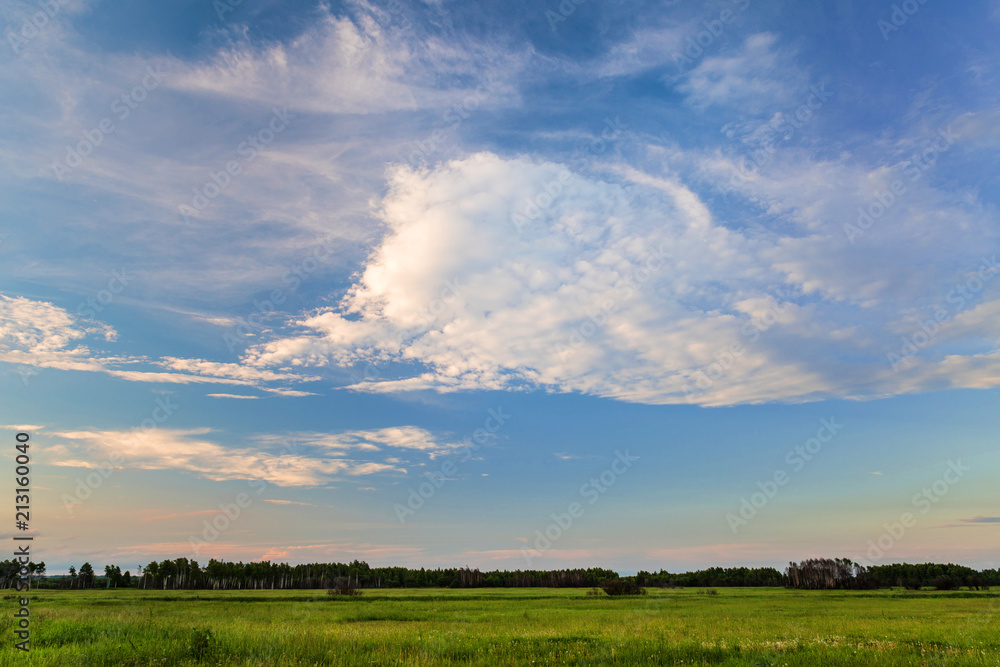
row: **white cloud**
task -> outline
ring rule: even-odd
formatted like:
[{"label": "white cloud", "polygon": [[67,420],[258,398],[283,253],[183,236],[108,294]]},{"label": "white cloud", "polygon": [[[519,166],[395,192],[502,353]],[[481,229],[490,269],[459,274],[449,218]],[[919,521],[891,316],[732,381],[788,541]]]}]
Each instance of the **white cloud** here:
[{"label": "white cloud", "polygon": [[341,114],[367,114],[439,106],[461,92],[463,97],[473,90],[456,87],[450,91],[451,83],[461,77],[506,78],[520,67],[517,54],[502,54],[485,43],[458,42],[431,34],[422,34],[419,39],[401,25],[379,22],[375,8],[355,2],[351,16],[335,16],[319,10],[314,26],[290,42],[257,47],[244,40],[216,54],[211,62],[183,68],[168,84],[178,89],[252,101],[266,105],[280,103],[305,111]]},{"label": "white cloud", "polygon": [[[340,453],[351,451],[377,452],[387,449],[398,449],[422,452],[432,458],[452,452],[459,444],[439,442],[428,430],[412,426],[398,426],[367,430],[358,430],[335,433],[305,432],[296,432],[280,435],[265,435],[256,437],[256,441],[273,446],[282,445],[287,450],[295,452],[300,448],[312,448],[324,451],[328,450]],[[387,462],[398,462],[398,459],[386,459]]]},{"label": "white cloud", "polygon": [[[708,209],[685,186],[668,179],[653,179],[645,196],[656,204],[638,207],[619,186],[572,177],[552,199],[545,192],[567,172],[560,165],[480,154],[430,172],[395,171],[380,212],[389,232],[340,308],[323,310],[301,321],[305,334],[260,345],[247,357],[250,364],[339,365],[366,357],[414,360],[431,369],[412,377],[354,386],[378,391],[433,387],[442,390],[539,386],[656,402],[682,391],[688,369],[711,362],[715,350],[703,343],[739,331],[737,318],[718,309],[726,299],[713,284],[717,280],[739,281],[752,267],[753,243],[712,222]],[[532,213],[531,202],[552,203],[518,232],[512,216]],[[605,318],[603,309],[613,310],[606,324],[587,336],[591,316]],[[738,293],[745,298],[755,293],[748,283]]]},{"label": "white cloud", "polygon": [[[225,447],[207,438],[213,431],[207,428],[192,429],[106,430],[59,431],[52,435],[66,443],[52,446],[49,450],[53,465],[79,467],[95,467],[98,462],[112,460],[120,466],[134,469],[188,471],[214,481],[243,480],[262,480],[281,486],[318,486],[342,476],[354,477],[382,473],[405,473],[406,469],[397,464],[356,458],[359,453],[380,451],[375,444],[429,451],[434,446],[429,433],[414,427],[397,427],[370,431],[356,431],[340,434],[312,434],[289,445],[286,436],[262,436],[256,439],[260,447]],[[276,451],[278,443],[286,443],[282,451]],[[348,452],[356,452],[352,458],[347,458]]]},{"label": "white cloud", "polygon": [[116,338],[116,332],[109,326],[98,323],[83,323],[65,310],[50,303],[18,297],[13,298],[0,294],[0,361],[39,367],[69,370],[103,370],[102,361],[92,358],[91,350],[81,342],[89,336],[111,341]]},{"label": "white cloud", "polygon": [[805,75],[791,64],[794,60],[793,54],[777,49],[777,36],[770,33],[760,33],[748,36],[741,51],[737,55],[707,57],[691,71],[678,87],[695,107],[721,106],[734,107],[750,113],[759,113],[768,109],[772,110],[803,103],[796,97],[809,85]]},{"label": "white cloud", "polygon": [[214,362],[198,359],[186,359],[171,357],[165,357],[155,363],[175,371],[193,373],[198,375],[252,382],[287,380],[308,381],[320,379],[316,377],[305,377],[301,375],[268,371],[233,363],[224,363]]},{"label": "white cloud", "polygon": [[659,66],[666,62],[672,62],[683,49],[683,39],[686,35],[684,30],[677,27],[642,28],[635,31],[628,40],[614,45],[607,54],[602,54],[594,73],[598,76],[621,76],[628,75]]},{"label": "white cloud", "polygon": [[[373,238],[366,203],[380,184],[385,164],[413,151],[412,143],[444,125],[449,139],[436,147],[435,158],[456,149],[459,137],[443,114],[455,104],[471,104],[472,113],[519,104],[516,81],[528,57],[487,40],[447,37],[381,20],[375,7],[355,2],[335,16],[323,5],[315,9],[315,21],[301,34],[285,41],[251,39],[236,22],[206,38],[209,55],[195,59],[88,51],[70,24],[48,27],[45,33],[59,35],[25,58],[0,69],[0,86],[9,92],[2,110],[9,133],[0,140],[7,175],[17,181],[38,183],[47,194],[71,186],[87,205],[72,213],[87,216],[90,201],[116,200],[116,213],[88,228],[88,240],[100,256],[124,254],[137,258],[136,283],[124,297],[178,308],[184,293],[184,308],[240,306],[255,292],[289,287],[285,276],[307,258],[321,235],[334,247],[310,280],[316,281],[341,267]],[[26,263],[22,271],[46,284],[77,291],[89,273],[105,269],[94,256],[46,243],[44,251],[54,261]],[[275,106],[286,106],[296,118],[250,162],[238,150],[250,134],[267,127]],[[183,220],[177,207],[191,202],[231,160],[242,169],[192,221]],[[105,118],[115,126],[77,167],[57,180],[53,167]],[[149,66],[163,71],[161,83],[124,119],[110,109],[113,102],[142,82]],[[206,321],[224,324],[234,312],[206,314]],[[42,233],[61,229],[55,221],[45,220]],[[134,234],[138,220],[147,225],[142,234]],[[177,233],[195,226],[198,234]]]},{"label": "white cloud", "polygon": [[[835,163],[814,162],[790,150],[763,175],[741,185],[745,194],[771,203],[769,212],[794,224],[782,233],[761,225],[741,229],[722,223],[699,197],[675,176],[653,176],[624,167],[619,173],[634,185],[628,193],[615,183],[572,177],[558,164],[480,154],[422,171],[396,169],[379,213],[388,231],[339,307],[321,309],[298,321],[299,332],[254,346],[243,361],[258,367],[342,366],[365,360],[394,361],[412,365],[398,376],[353,384],[353,390],[379,391],[539,388],[586,393],[645,403],[695,402],[710,405],[779,400],[809,400],[827,396],[868,397],[929,388],[950,372],[962,386],[992,386],[991,374],[928,356],[929,368],[916,381],[893,374],[884,359],[906,317],[897,307],[931,293],[971,247],[969,242],[917,243],[891,261],[884,261],[885,241],[875,241],[878,251],[851,246],[841,227],[878,175]],[[936,230],[936,219],[957,213],[932,189],[913,187],[913,201],[899,208],[911,230]],[[708,172],[723,180],[727,163],[717,156],[708,158]],[[519,231],[512,215],[534,215]],[[740,347],[731,364],[727,359],[734,344]],[[845,355],[859,358],[857,364],[843,364]],[[970,313],[960,321],[986,321]],[[912,207],[930,203],[918,216]]]},{"label": "white cloud", "polygon": [[[381,20],[378,9],[356,1],[340,17],[320,8],[315,24],[293,40],[262,44],[234,29],[228,46],[198,60],[83,53],[74,38],[46,44],[27,67],[0,70],[15,99],[38,99],[41,114],[10,106],[11,136],[32,138],[30,145],[5,140],[0,147],[16,179],[54,178],[44,168],[108,112],[107,103],[131,87],[152,63],[168,70],[161,87],[66,180],[82,192],[118,197],[132,208],[89,232],[92,244],[114,251],[125,237],[142,264],[138,285],[115,305],[157,303],[205,323],[235,328],[251,295],[278,287],[286,298],[295,291],[286,280],[323,236],[335,249],[305,281],[345,277],[360,248],[377,243],[342,301],[304,314],[274,312],[250,338],[257,343],[238,364],[198,359],[109,356],[93,350],[114,340],[112,328],[85,322],[49,303],[4,297],[0,305],[0,362],[98,372],[135,382],[231,385],[294,398],[313,395],[291,385],[321,377],[307,368],[391,361],[382,380],[354,383],[353,389],[372,391],[544,388],[654,403],[686,401],[685,390],[733,344],[745,345],[736,363],[692,399],[705,404],[888,394],[957,382],[961,386],[990,386],[995,339],[988,336],[995,286],[981,296],[985,305],[960,313],[905,373],[890,374],[884,354],[936,307],[971,256],[996,244],[995,214],[971,192],[956,193],[920,180],[854,245],[844,238],[843,227],[891,183],[907,151],[917,149],[925,137],[911,132],[890,146],[897,154],[873,166],[846,152],[817,157],[803,148],[784,147],[750,178],[739,176],[739,155],[649,146],[642,170],[603,162],[605,180],[576,176],[562,184],[563,166],[553,161],[464,154],[457,131],[431,158],[462,156],[426,169],[395,168],[372,224],[368,202],[382,187],[382,169],[427,130],[428,109],[449,107],[485,79],[497,82],[483,106],[518,105],[517,80],[531,49],[511,53],[493,44],[429,35]],[[774,119],[803,101],[810,77],[773,33],[748,36],[734,51],[707,55],[675,84],[695,109],[737,109],[729,134],[752,116]],[[191,225],[196,234],[177,234],[176,207],[234,154],[247,132],[268,121],[272,103],[289,104],[301,121],[261,154]],[[652,25],[611,48],[600,71],[588,63],[584,77],[628,75],[669,60],[684,31]],[[995,111],[957,115],[956,128],[981,146],[995,144]],[[741,212],[708,204],[698,186],[732,186]],[[43,269],[77,286],[80,274],[72,258]],[[744,328],[772,315],[775,322],[751,345]],[[144,289],[183,293],[188,306],[138,293]],[[121,233],[141,218],[147,236]],[[527,221],[519,233],[511,219],[515,213]],[[183,129],[164,133],[166,121]]]},{"label": "white cloud", "polygon": [[[310,392],[280,387],[265,387],[266,382],[309,382],[320,378],[293,372],[278,372],[240,364],[168,357],[156,360],[125,356],[104,356],[82,343],[88,339],[100,338],[106,343],[116,341],[117,333],[106,324],[84,320],[51,303],[19,297],[13,298],[0,294],[0,362],[61,370],[99,372],[128,381],[139,382],[181,384],[221,384],[256,387],[275,394],[289,396],[308,396]],[[167,368],[172,372],[137,370],[136,366],[151,365]]]},{"label": "white cloud", "polygon": [[259,396],[238,394],[216,393],[207,394],[208,397],[221,398],[239,399],[250,400],[255,400],[260,398]]}]

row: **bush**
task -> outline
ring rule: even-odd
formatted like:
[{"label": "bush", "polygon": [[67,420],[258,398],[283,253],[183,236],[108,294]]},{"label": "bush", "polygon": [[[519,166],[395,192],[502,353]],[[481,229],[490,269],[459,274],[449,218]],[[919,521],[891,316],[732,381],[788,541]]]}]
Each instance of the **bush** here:
[{"label": "bush", "polygon": [[931,581],[931,585],[937,590],[943,591],[954,590],[958,588],[958,584],[951,576],[940,576],[935,578]]},{"label": "bush", "polygon": [[977,574],[974,574],[968,578],[968,585],[970,590],[989,590],[989,586],[984,579]]},{"label": "bush", "polygon": [[699,594],[714,596],[718,595],[718,591],[715,589],[708,589],[704,590],[699,590],[698,593]]},{"label": "bush", "polygon": [[350,578],[338,577],[334,582],[334,587],[327,590],[327,594],[331,596],[358,596],[362,595],[362,591],[357,588],[351,583]]},{"label": "bush", "polygon": [[196,660],[201,661],[209,657],[213,653],[215,644],[214,637],[210,629],[204,628],[193,629],[189,639],[188,648],[190,655]]},{"label": "bush", "polygon": [[629,580],[615,579],[602,582],[601,587],[607,595],[611,596],[632,595],[647,595],[646,589],[639,586],[633,581]]}]

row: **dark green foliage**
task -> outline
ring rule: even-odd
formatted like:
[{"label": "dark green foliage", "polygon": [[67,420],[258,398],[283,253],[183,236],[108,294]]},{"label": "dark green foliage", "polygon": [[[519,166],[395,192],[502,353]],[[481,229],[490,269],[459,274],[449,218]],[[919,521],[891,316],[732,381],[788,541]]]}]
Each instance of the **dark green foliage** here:
[{"label": "dark green foliage", "polygon": [[658,573],[639,571],[634,578],[640,586],[672,587],[736,587],[781,586],[785,584],[783,575],[775,568],[752,568],[740,567],[728,568],[715,567],[704,570],[674,574],[662,570]]},{"label": "dark green foliage", "polygon": [[350,577],[338,577],[335,581],[333,586],[327,590],[328,595],[335,596],[358,596],[362,595],[362,591],[355,587]]},{"label": "dark green foliage", "polygon": [[190,637],[188,641],[188,648],[190,656],[195,659],[201,661],[210,657],[215,652],[215,640],[212,631],[207,628],[198,628],[191,631]]},{"label": "dark green foliage", "polygon": [[646,589],[639,586],[631,579],[619,579],[615,578],[602,582],[601,587],[607,595],[612,596],[639,595],[647,595]]},{"label": "dark green foliage", "polygon": [[[261,562],[238,563],[213,560],[203,567],[195,560],[180,558],[149,563],[134,576],[115,565],[105,565],[104,576],[97,577],[92,566],[87,562],[78,570],[71,566],[69,575],[45,576],[44,563],[29,563],[33,588],[110,588],[133,587],[143,589],[172,590],[330,589],[340,579],[349,579],[355,589],[417,588],[594,588],[611,579],[631,580],[638,587],[680,588],[777,587],[828,589],[861,589],[903,587],[913,590],[937,586],[936,579],[950,577],[952,588],[987,590],[1000,584],[1000,570],[977,570],[954,564],[895,564],[864,567],[847,559],[817,559],[790,564],[784,575],[773,568],[717,567],[691,572],[679,573],[639,571],[635,576],[622,577],[612,570],[601,568],[554,570],[481,571],[473,568],[413,569],[401,567],[371,567],[366,562],[296,564]],[[19,564],[12,559],[0,561],[0,588],[12,588],[18,579]]]},{"label": "dark green foliage", "polygon": [[78,576],[79,580],[79,584],[81,588],[89,588],[93,586],[95,575],[92,565],[88,562],[86,562],[80,567]]},{"label": "dark green foliage", "polygon": [[797,588],[817,590],[828,589],[860,589],[869,588],[866,568],[848,559],[810,559],[797,564],[791,562],[786,570],[786,585],[792,588]]}]

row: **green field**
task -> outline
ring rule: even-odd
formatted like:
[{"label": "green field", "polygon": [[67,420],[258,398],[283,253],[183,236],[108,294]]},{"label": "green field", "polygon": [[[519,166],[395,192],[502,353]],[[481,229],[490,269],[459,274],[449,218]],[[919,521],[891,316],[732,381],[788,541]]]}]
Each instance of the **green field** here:
[{"label": "green field", "polygon": [[779,589],[721,588],[715,596],[698,589],[651,589],[646,597],[616,598],[587,596],[587,589],[472,589],[366,590],[360,598],[330,598],[322,591],[32,591],[32,649],[29,656],[13,649],[13,593],[4,595],[4,639],[0,657],[1,665],[466,665],[566,664],[571,665],[1000,665],[1000,596],[986,592],[878,591],[817,592]]}]

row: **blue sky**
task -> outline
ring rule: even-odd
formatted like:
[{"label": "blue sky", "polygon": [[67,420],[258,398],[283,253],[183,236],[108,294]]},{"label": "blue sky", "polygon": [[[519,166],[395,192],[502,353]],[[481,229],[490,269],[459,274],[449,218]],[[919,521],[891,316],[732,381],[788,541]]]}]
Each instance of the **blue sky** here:
[{"label": "blue sky", "polygon": [[5,432],[31,432],[36,538],[51,572],[86,560],[130,567],[168,557],[317,561],[363,559],[373,564],[521,569],[584,566],[678,570],[732,564],[779,566],[809,556],[845,556],[874,563],[935,560],[995,568],[1000,286],[997,276],[1000,115],[996,41],[1000,4],[809,2],[410,3],[172,2],[4,3],[0,111],[0,372]]}]

